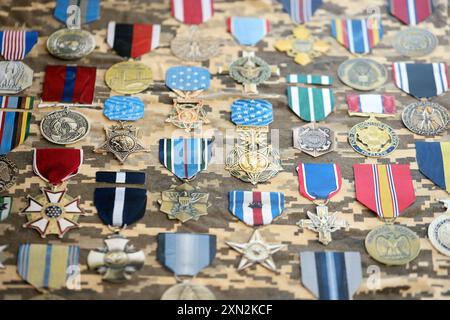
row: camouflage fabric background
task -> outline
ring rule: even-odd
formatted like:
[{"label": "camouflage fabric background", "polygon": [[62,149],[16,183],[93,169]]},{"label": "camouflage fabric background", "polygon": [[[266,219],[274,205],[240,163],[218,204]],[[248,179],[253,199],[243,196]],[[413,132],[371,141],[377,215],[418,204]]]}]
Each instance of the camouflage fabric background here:
[{"label": "camouflage fabric background", "polygon": [[[202,31],[226,40],[227,44],[220,56],[202,64],[214,74],[210,92],[242,87],[226,75],[216,75],[218,67],[226,65],[239,55],[242,49],[226,31],[225,17],[236,15],[265,16],[273,23],[271,33],[257,45],[257,55],[280,68],[283,76],[289,73],[320,73],[333,75],[335,80],[334,88],[337,110],[324,122],[337,133],[337,151],[315,159],[293,148],[291,128],[305,124],[288,109],[285,80],[275,78],[260,87],[260,92],[281,95],[276,99],[270,99],[274,106],[274,122],[270,128],[278,130],[279,144],[284,170],[268,183],[253,187],[230,176],[221,160],[226,154],[222,148],[215,148],[215,162],[191,183],[202,191],[210,193],[211,207],[207,216],[183,224],[169,220],[159,209],[160,192],[180,183],[158,160],[158,140],[176,133],[186,135],[164,121],[172,108],[172,95],[164,86],[164,74],[168,67],[185,63],[171,55],[169,43],[177,31],[188,28],[170,16],[169,1],[127,0],[102,0],[101,5],[101,20],[83,27],[96,35],[97,47],[93,54],[75,63],[98,67],[95,97],[102,101],[112,94],[103,81],[106,69],[122,59],[106,45],[106,29],[108,21],[162,23],[161,47],[140,59],[153,70],[155,83],[150,89],[138,95],[147,103],[145,117],[137,122],[143,140],[152,152],[132,155],[123,167],[111,154],[99,155],[92,151],[105,139],[104,126],[110,124],[99,109],[81,109],[91,122],[91,132],[87,138],[72,146],[83,148],[85,157],[81,172],[68,182],[69,195],[82,197],[82,206],[89,215],[81,218],[81,228],[70,232],[62,240],[52,237],[41,239],[37,232],[21,228],[26,219],[17,213],[25,206],[26,194],[37,195],[44,182],[32,172],[32,148],[53,146],[40,135],[39,122],[47,110],[35,110],[29,140],[7,156],[21,169],[17,184],[2,195],[11,195],[14,200],[12,216],[0,224],[0,244],[7,244],[5,269],[0,270],[0,299],[27,299],[37,296],[35,289],[20,279],[16,272],[17,250],[20,243],[78,244],[81,248],[81,291],[62,290],[55,293],[67,299],[159,299],[165,290],[176,283],[175,277],[156,260],[156,235],[161,232],[194,232],[215,234],[217,238],[217,255],[212,265],[198,275],[195,282],[208,286],[219,299],[314,299],[313,295],[300,283],[299,252],[303,250],[352,250],[361,252],[364,280],[354,299],[450,299],[449,258],[438,253],[427,240],[427,229],[430,222],[445,210],[436,200],[449,196],[420,173],[416,163],[414,142],[425,138],[414,135],[403,126],[400,117],[403,106],[416,100],[397,89],[391,79],[377,92],[395,94],[398,110],[396,118],[381,120],[394,128],[401,139],[399,147],[391,156],[381,159],[367,159],[355,153],[347,142],[347,131],[364,118],[348,117],[344,95],[354,91],[337,80],[336,72],[338,65],[351,55],[330,36],[330,19],[334,17],[359,17],[369,15],[379,8],[386,35],[370,56],[390,69],[391,62],[410,60],[396,53],[391,44],[396,33],[407,27],[387,13],[387,0],[367,1],[354,0],[326,1],[308,25],[314,36],[329,41],[332,47],[329,53],[305,67],[297,66],[291,58],[272,47],[276,40],[291,34],[293,24],[278,2],[269,0],[244,0],[216,1],[216,15],[201,27]],[[93,202],[96,170],[140,170],[147,172],[148,205],[145,217],[124,232],[135,246],[144,250],[147,257],[144,268],[125,284],[104,283],[96,272],[87,269],[86,260],[89,250],[99,247],[110,232],[99,220]],[[397,222],[409,227],[421,237],[422,250],[419,257],[406,266],[388,267],[376,263],[365,251],[364,238],[369,231],[382,224],[373,213],[356,201],[352,166],[356,163],[399,163],[411,165],[417,200]],[[286,198],[286,208],[283,215],[271,225],[261,229],[267,241],[287,244],[289,248],[275,254],[274,258],[279,270],[277,275],[257,266],[241,272],[236,271],[240,256],[224,243],[229,240],[246,242],[254,231],[228,213],[228,190],[284,191]],[[305,218],[307,210],[314,211],[315,206],[299,194],[295,165],[301,162],[337,162],[341,167],[343,182],[342,190],[331,200],[330,209],[351,224],[350,232],[340,231],[333,235],[334,241],[326,248],[317,242],[315,233],[300,230],[294,223]],[[39,42],[24,62],[35,71],[33,86],[24,94],[40,96],[46,64],[65,64],[49,55],[45,47],[47,36],[64,26],[53,18],[54,0],[2,0],[0,4],[0,27],[35,29],[39,31]],[[423,62],[447,62],[449,48],[448,9],[446,0],[440,2],[437,13],[418,27],[432,31],[439,38],[439,46],[431,56],[417,60]],[[208,101],[210,125],[204,127],[206,136],[231,131],[235,128],[230,119],[230,107],[233,97]],[[448,94],[434,100],[447,107]],[[448,130],[444,135],[427,141],[449,140]],[[216,136],[216,146],[220,145],[221,136]],[[275,130],[272,139],[276,142]]]}]

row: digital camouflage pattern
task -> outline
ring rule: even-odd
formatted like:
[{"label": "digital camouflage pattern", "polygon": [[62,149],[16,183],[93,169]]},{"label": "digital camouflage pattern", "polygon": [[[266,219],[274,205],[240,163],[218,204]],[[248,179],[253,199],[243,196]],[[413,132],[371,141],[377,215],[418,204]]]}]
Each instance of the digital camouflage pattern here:
[{"label": "digital camouflage pattern", "polygon": [[[135,123],[141,129],[142,141],[152,152],[132,155],[122,167],[112,154],[99,155],[92,151],[105,140],[104,127],[113,123],[105,118],[100,109],[81,109],[91,122],[91,131],[87,138],[73,146],[83,148],[85,157],[81,172],[68,182],[69,193],[74,196],[81,195],[81,204],[88,215],[80,219],[81,228],[70,232],[61,240],[55,238],[41,239],[36,232],[22,228],[25,218],[17,214],[24,207],[27,193],[36,197],[45,183],[32,172],[32,148],[53,146],[40,135],[39,122],[48,110],[34,110],[30,135],[26,142],[7,156],[21,169],[17,184],[1,195],[14,197],[12,215],[0,225],[0,245],[7,243],[5,269],[0,270],[0,299],[27,299],[37,296],[37,291],[20,279],[16,271],[17,253],[20,243],[78,244],[81,248],[81,291],[62,290],[54,293],[68,299],[159,299],[165,290],[176,283],[175,276],[156,261],[156,235],[161,232],[189,232],[210,233],[217,236],[217,253],[215,261],[197,276],[196,282],[208,286],[219,299],[314,299],[313,295],[301,285],[299,251],[325,250],[314,232],[299,229],[294,223],[306,218],[306,211],[314,211],[314,205],[299,194],[296,167],[299,162],[338,162],[343,179],[342,190],[331,200],[330,209],[351,224],[350,232],[342,230],[333,234],[333,241],[325,249],[359,251],[362,257],[364,281],[354,299],[450,299],[450,259],[437,252],[427,240],[427,229],[430,222],[445,211],[438,199],[450,197],[417,171],[414,141],[426,139],[413,134],[403,126],[399,116],[404,106],[416,100],[397,89],[390,79],[377,93],[395,95],[397,102],[397,117],[382,120],[395,129],[401,141],[397,150],[384,159],[366,159],[354,152],[347,142],[347,130],[364,119],[348,116],[345,95],[356,91],[344,86],[336,77],[338,65],[350,57],[349,52],[335,41],[330,34],[330,20],[337,17],[365,17],[380,11],[386,36],[369,56],[389,68],[392,62],[411,60],[397,54],[391,43],[398,31],[407,27],[387,13],[387,0],[365,1],[356,0],[326,1],[308,25],[314,36],[329,41],[332,47],[330,52],[304,67],[295,64],[292,58],[275,50],[273,46],[276,40],[292,33],[293,23],[276,0],[216,0],[216,15],[200,29],[227,41],[222,54],[207,62],[195,65],[209,68],[213,76],[210,92],[243,87],[226,75],[216,76],[217,68],[239,56],[241,48],[226,31],[226,17],[236,15],[268,17],[273,29],[257,46],[258,56],[281,68],[281,77],[258,87],[261,93],[280,94],[279,98],[269,100],[273,104],[274,120],[271,126],[273,143],[279,138],[283,171],[267,183],[253,186],[230,176],[221,160],[225,155],[221,136],[216,135],[213,163],[191,183],[202,192],[209,192],[211,204],[208,215],[183,223],[169,219],[159,209],[158,201],[161,192],[181,183],[158,160],[158,140],[175,134],[184,136],[188,135],[165,121],[172,108],[173,93],[164,86],[164,76],[167,68],[184,63],[170,53],[170,41],[179,30],[188,28],[170,16],[169,1],[124,0],[102,0],[101,20],[83,27],[95,35],[98,47],[90,56],[76,62],[80,65],[98,66],[95,98],[103,101],[112,94],[103,81],[106,68],[122,60],[106,43],[107,24],[111,20],[132,23],[158,23],[162,25],[161,46],[140,59],[153,70],[154,85],[138,96],[146,103],[145,117]],[[422,251],[419,257],[406,266],[388,267],[376,263],[365,251],[364,239],[369,231],[382,224],[373,213],[356,201],[352,165],[356,163],[398,163],[411,165],[417,201],[398,219],[399,223],[410,228],[420,236]],[[87,270],[86,262],[89,250],[102,246],[104,239],[110,232],[101,222],[93,205],[94,187],[107,185],[94,183],[96,170],[142,169],[147,173],[148,204],[145,217],[124,232],[130,242],[146,254],[145,266],[126,284],[105,283],[94,270]],[[338,141],[336,151],[315,159],[293,148],[291,128],[305,124],[288,108],[284,76],[293,73],[331,74],[335,79],[333,87],[337,110],[323,122],[335,132]],[[287,244],[289,249],[279,251],[274,257],[280,274],[274,274],[257,265],[238,273],[239,254],[226,245],[225,241],[246,242],[254,231],[228,213],[228,194],[229,190],[282,191],[285,195],[285,211],[273,224],[262,228],[262,234],[268,242]],[[65,63],[51,56],[44,47],[49,35],[64,26],[52,17],[55,0],[1,0],[0,26],[5,27],[34,29],[39,31],[39,42],[24,61],[35,71],[33,86],[24,94],[41,96],[45,65]],[[433,32],[439,38],[439,46],[431,56],[415,60],[422,62],[447,61],[449,48],[448,6],[443,0],[434,15],[418,26]],[[230,105],[236,96],[207,101],[210,124],[204,127],[206,137],[213,135],[213,129],[222,134],[234,132],[235,127],[230,120]],[[449,93],[433,100],[447,107]],[[449,140],[448,130],[444,135],[427,141]]]}]

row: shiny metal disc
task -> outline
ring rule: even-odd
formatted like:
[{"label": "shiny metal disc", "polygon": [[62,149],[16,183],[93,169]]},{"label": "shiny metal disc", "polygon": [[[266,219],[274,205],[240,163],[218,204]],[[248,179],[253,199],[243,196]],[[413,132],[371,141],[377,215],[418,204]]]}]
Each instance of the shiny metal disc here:
[{"label": "shiny metal disc", "polygon": [[370,91],[378,88],[385,84],[388,76],[386,68],[382,65],[374,60],[362,58],[356,58],[345,61],[338,67],[338,76],[343,83],[352,88],[363,91]]},{"label": "shiny metal disc", "polygon": [[428,231],[428,236],[430,241],[435,248],[441,253],[445,255],[450,257],[450,215],[442,215],[434,220],[429,226]]},{"label": "shiny metal disc", "polygon": [[105,81],[108,86],[109,87],[116,92],[122,94],[137,94],[147,89],[152,84],[152,73],[151,69],[142,63],[134,61],[124,61],[126,62],[121,62],[114,65],[107,70],[105,74]]},{"label": "shiny metal disc", "polygon": [[428,55],[434,51],[438,44],[438,39],[430,32],[428,30],[416,28],[408,28],[397,33],[394,40],[393,45],[394,49],[399,53],[406,56],[414,57],[418,57]]},{"label": "shiny metal disc", "polygon": [[83,114],[71,110],[67,109],[55,111],[46,115],[42,120],[40,124],[40,129],[43,136],[49,141],[56,144],[63,144],[61,145],[71,144],[80,141],[88,134],[90,127],[89,121],[87,119]]},{"label": "shiny metal disc", "polygon": [[204,286],[192,283],[193,282],[184,282],[170,287],[167,291],[166,290],[160,300],[216,300],[215,296],[209,289]]},{"label": "shiny metal disc", "polygon": [[52,55],[61,59],[68,60],[74,60],[82,58],[90,54],[95,48],[95,39],[93,35],[86,31],[77,29],[63,29],[55,32],[48,38],[47,43],[47,49]]},{"label": "shiny metal disc", "polygon": [[34,71],[21,61],[0,61],[0,94],[16,94],[26,89],[32,85]]},{"label": "shiny metal disc", "polygon": [[367,251],[372,258],[381,263],[388,265],[404,265],[415,259],[418,255],[420,251],[420,239],[416,233],[406,227],[398,225],[389,225],[387,224],[370,231],[365,240],[365,246]]},{"label": "shiny metal disc", "polygon": [[416,102],[409,105],[402,111],[402,120],[405,126],[411,131],[416,134],[426,136],[432,136],[437,135],[447,130],[450,121],[448,111],[443,107],[436,103],[425,101],[419,101],[421,102]]}]

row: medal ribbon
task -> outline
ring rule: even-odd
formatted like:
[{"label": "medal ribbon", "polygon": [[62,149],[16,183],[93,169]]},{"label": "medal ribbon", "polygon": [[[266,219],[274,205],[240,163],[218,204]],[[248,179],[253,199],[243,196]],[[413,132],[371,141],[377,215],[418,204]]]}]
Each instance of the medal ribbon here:
[{"label": "medal ribbon", "polygon": [[193,178],[200,172],[207,169],[207,168],[212,156],[212,139],[202,138],[190,138],[186,139],[180,138],[174,138],[170,139],[161,139],[159,145],[160,162],[181,180],[188,180]]},{"label": "medal ribbon", "polygon": [[195,276],[203,269],[210,265],[214,259],[216,254],[216,236],[208,234],[180,233],[160,233],[157,237],[158,246],[157,251],[157,258],[159,262],[167,268],[174,272],[176,276]]},{"label": "medal ribbon", "polygon": [[38,40],[38,31],[8,30],[0,31],[0,53],[5,60],[14,61],[23,60],[26,56],[32,49]]},{"label": "medal ribbon", "polygon": [[442,189],[450,193],[450,142],[424,142],[416,142],[416,156],[419,169],[423,174]]},{"label": "medal ribbon", "polygon": [[383,28],[380,20],[373,18],[367,19],[336,19],[332,21],[331,30],[332,28],[332,34],[335,39],[352,53],[357,54],[365,54],[370,53],[373,48],[380,42],[383,36]]},{"label": "medal ribbon", "polygon": [[94,97],[96,74],[96,67],[66,66],[60,65],[62,66],[47,66],[44,81],[42,100],[50,102],[64,102],[71,103],[92,104]]},{"label": "medal ribbon", "polygon": [[345,98],[347,99],[348,109],[350,115],[363,115],[367,114],[386,115],[395,115],[396,110],[395,107],[395,97],[390,95],[366,94],[362,95],[350,94]]},{"label": "medal ribbon", "polygon": [[229,192],[229,211],[240,220],[251,226],[269,225],[276,217],[280,216],[284,209],[284,194],[280,192],[262,192],[240,191],[237,190]]},{"label": "medal ribbon", "polygon": [[145,184],[146,175],[145,172],[115,172],[101,171],[97,171],[96,174],[96,182],[108,183],[125,184],[138,184],[142,185]]},{"label": "medal ribbon", "polygon": [[286,77],[286,82],[289,84],[303,84],[322,85],[332,85],[333,83],[333,78],[330,76],[323,75],[303,74],[291,74],[287,76]]},{"label": "medal ribbon", "polygon": [[103,112],[106,117],[110,120],[115,121],[135,121],[140,119],[144,117],[144,111],[145,105],[143,101],[137,97],[121,96],[114,96],[107,99],[104,103],[104,107]]},{"label": "medal ribbon", "polygon": [[300,190],[300,194],[311,201],[320,200],[328,200],[338,193],[341,188],[342,182],[339,165],[331,163],[327,164],[305,163],[300,163],[297,168]]},{"label": "medal ribbon", "polygon": [[81,23],[84,24],[92,23],[100,18],[100,0],[56,0],[56,5],[54,13],[54,17],[58,20],[65,24],[66,24],[68,16],[67,15],[67,11],[68,7],[72,5],[76,5],[80,8],[81,18]]},{"label": "medal ribbon", "polygon": [[357,200],[374,212],[382,219],[391,219],[399,217],[405,209],[415,202],[415,195],[409,165],[402,165],[398,164],[386,165],[357,164],[353,166],[355,177],[355,187]]},{"label": "medal ribbon", "polygon": [[201,24],[209,20],[214,14],[214,0],[171,0],[171,15],[176,19],[186,24],[194,24],[196,25]]},{"label": "medal ribbon", "polygon": [[270,29],[270,23],[267,19],[263,18],[253,17],[231,17],[227,19],[227,27],[228,31],[235,37],[236,41],[242,45],[252,46],[257,44],[259,42],[269,33]]},{"label": "medal ribbon", "polygon": [[237,100],[232,103],[231,109],[231,120],[235,125],[242,126],[254,126],[258,127],[267,126],[273,122],[273,115],[272,104],[265,100]]},{"label": "medal ribbon", "polygon": [[83,149],[63,148],[42,148],[40,149],[34,149],[33,169],[35,173],[45,181],[53,185],[58,185],[71,178],[77,174],[83,161]]},{"label": "medal ribbon", "polygon": [[325,120],[328,115],[334,110],[334,102],[333,91],[328,88],[303,88],[294,86],[292,87],[288,87],[288,103],[290,108],[297,116],[303,120],[312,122]]},{"label": "medal ribbon", "polygon": [[172,90],[177,91],[191,91],[206,90],[210,87],[210,83],[211,75],[208,69],[199,67],[187,66],[175,66],[177,67],[172,67],[167,70],[165,77],[166,86]]},{"label": "medal ribbon", "polygon": [[404,63],[398,62],[393,64],[392,68],[394,81],[397,87],[407,93],[417,98],[431,98],[445,93],[449,88],[449,83],[447,67],[447,63],[432,63],[428,64],[410,63]]},{"label": "medal ribbon", "polygon": [[159,47],[161,27],[160,25],[144,24],[130,24],[118,23],[111,21],[108,25],[108,29],[107,42],[120,56],[128,58],[137,58]]},{"label": "medal ribbon", "polygon": [[297,24],[303,24],[311,20],[316,10],[320,8],[323,2],[322,0],[278,0],[283,6],[284,11],[288,13],[293,21]]},{"label": "medal ribbon", "polygon": [[404,23],[408,25],[416,25],[422,22],[432,14],[434,10],[434,0],[389,0],[389,10],[392,15],[397,18]]},{"label": "medal ribbon", "polygon": [[147,193],[146,189],[130,188],[119,187],[117,188],[96,188],[94,192],[94,204],[97,209],[99,216],[105,225],[120,228],[131,225],[141,219],[145,213],[147,201]]},{"label": "medal ribbon", "polygon": [[19,246],[17,267],[18,273],[22,279],[26,281],[34,287],[38,289],[61,289],[66,288],[69,277],[79,271],[79,258],[80,250],[79,246],[70,245],[68,246],[63,245],[39,244],[23,244]]}]

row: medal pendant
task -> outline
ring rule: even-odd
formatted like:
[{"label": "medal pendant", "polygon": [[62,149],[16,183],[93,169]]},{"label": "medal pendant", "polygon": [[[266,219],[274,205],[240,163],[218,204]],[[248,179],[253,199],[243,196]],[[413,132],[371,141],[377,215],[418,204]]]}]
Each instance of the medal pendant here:
[{"label": "medal pendant", "polygon": [[95,48],[95,39],[93,35],[86,31],[79,29],[63,29],[57,31],[50,36],[47,41],[47,48],[51,55],[64,60],[73,60],[80,59],[92,53]]},{"label": "medal pendant", "polygon": [[197,26],[191,26],[188,30],[183,33],[178,34],[171,42],[171,50],[174,55],[182,60],[199,62],[208,60],[213,57],[217,56],[220,52],[223,41],[218,39],[200,34]]},{"label": "medal pendant", "polygon": [[382,86],[387,80],[387,71],[384,66],[373,60],[362,58],[356,58],[345,61],[338,67],[338,76],[342,82],[348,86],[357,90],[366,91],[374,90]]},{"label": "medal pendant", "polygon": [[403,55],[413,57],[418,57],[425,56],[430,54],[434,51],[438,44],[438,39],[429,31],[425,29],[413,28],[409,28],[404,30],[397,33],[393,42],[393,46],[397,52]]},{"label": "medal pendant", "polygon": [[28,88],[32,85],[33,77],[33,70],[21,61],[0,61],[0,94],[16,94]]},{"label": "medal pendant", "polygon": [[147,89],[152,82],[152,73],[151,69],[142,63],[130,60],[130,61],[121,62],[114,65],[107,70],[105,76],[105,83],[114,91],[121,94],[137,94]]},{"label": "medal pendant", "polygon": [[323,126],[319,126],[315,123],[311,123],[304,126],[295,128],[293,129],[293,133],[294,147],[309,155],[313,157],[318,157],[327,153],[334,151],[335,145],[335,139],[334,132],[330,129]]},{"label": "medal pendant", "polygon": [[239,135],[239,143],[227,157],[226,162],[226,170],[230,170],[230,174],[240,179],[245,182],[249,182],[255,185],[261,182],[265,182],[275,176],[278,172],[282,170],[280,157],[278,151],[274,150],[271,145],[268,144],[266,135],[260,130],[253,127],[248,127],[245,129],[241,128]]},{"label": "medal pendant", "polygon": [[355,151],[367,157],[383,157],[393,152],[397,148],[399,141],[398,137],[392,128],[371,116],[369,119],[354,126],[349,132],[348,137],[349,143]]},{"label": "medal pendant", "polygon": [[439,200],[446,206],[447,210],[444,214],[433,220],[428,229],[428,237],[433,246],[437,250],[442,254],[450,257],[450,199],[445,200]]},{"label": "medal pendant", "polygon": [[129,240],[119,234],[115,234],[104,240],[106,246],[95,250],[90,251],[87,259],[87,263],[90,269],[95,269],[99,273],[103,275],[103,280],[113,282],[122,282],[131,279],[131,275],[143,267],[145,260],[145,254],[142,250],[138,250],[129,244]]},{"label": "medal pendant", "polygon": [[27,197],[28,205],[20,213],[26,216],[28,222],[22,226],[26,228],[34,229],[38,231],[43,239],[48,235],[56,235],[61,239],[69,230],[79,227],[78,221],[80,216],[85,215],[83,210],[80,207],[80,197],[73,198],[66,193],[66,189],[59,191],[53,191],[42,188],[42,194],[34,198],[30,196]]},{"label": "medal pendant", "polygon": [[236,60],[229,66],[229,73],[232,78],[236,81],[244,85],[244,92],[247,94],[258,94],[257,86],[263,83],[271,77],[272,71],[270,66],[263,60],[255,55],[254,52],[244,52],[243,57]]},{"label": "medal pendant", "polygon": [[191,219],[197,221],[202,216],[208,214],[207,209],[211,206],[208,202],[209,194],[199,192],[193,187],[186,183],[177,187],[172,185],[171,189],[162,192],[162,198],[158,201],[161,206],[160,210],[168,215],[168,218],[172,220],[177,219],[183,223]]},{"label": "medal pendant", "polygon": [[166,290],[160,300],[216,300],[216,298],[212,292],[207,287],[200,285],[194,283],[189,281],[185,281],[175,285]]},{"label": "medal pendant", "polygon": [[436,103],[425,101],[419,101],[421,102],[416,102],[409,105],[403,110],[402,116],[402,120],[405,126],[413,133],[424,136],[432,136],[437,135],[447,130],[450,120],[448,112],[445,108]]},{"label": "medal pendant", "polygon": [[94,151],[98,153],[102,153],[109,152],[114,154],[119,161],[123,164],[130,155],[134,153],[143,152],[149,152],[142,144],[138,139],[138,128],[131,125],[126,125],[122,123],[119,125],[114,125],[108,128],[105,128],[106,134],[106,141]]},{"label": "medal pendant", "polygon": [[40,123],[40,130],[45,139],[53,143],[63,145],[75,143],[83,139],[88,134],[90,127],[89,121],[87,119],[83,114],[73,111],[66,107],[65,109],[52,112],[46,115]]},{"label": "medal pendant", "polygon": [[387,224],[373,230],[366,236],[365,243],[366,250],[372,258],[381,263],[388,265],[404,265],[410,262],[416,258],[420,251],[420,239],[416,233],[405,227],[398,225]]},{"label": "medal pendant", "polygon": [[168,119],[166,119],[166,122],[171,123],[177,127],[183,129],[187,132],[189,132],[195,129],[200,128],[204,124],[210,123],[206,116],[206,112],[203,107],[203,101],[195,99],[174,99],[174,104],[173,111],[169,115]]},{"label": "medal pendant", "polygon": [[3,156],[0,156],[0,192],[7,190],[15,184],[19,171],[16,165],[10,160]]},{"label": "medal pendant", "polygon": [[341,229],[342,228],[349,229],[349,225],[347,221],[337,219],[336,214],[337,213],[331,214],[328,211],[328,206],[320,205],[316,207],[317,214],[314,214],[308,211],[307,213],[309,220],[300,220],[296,225],[303,229],[308,229],[319,234],[319,242],[327,246],[332,240],[332,233]]}]

